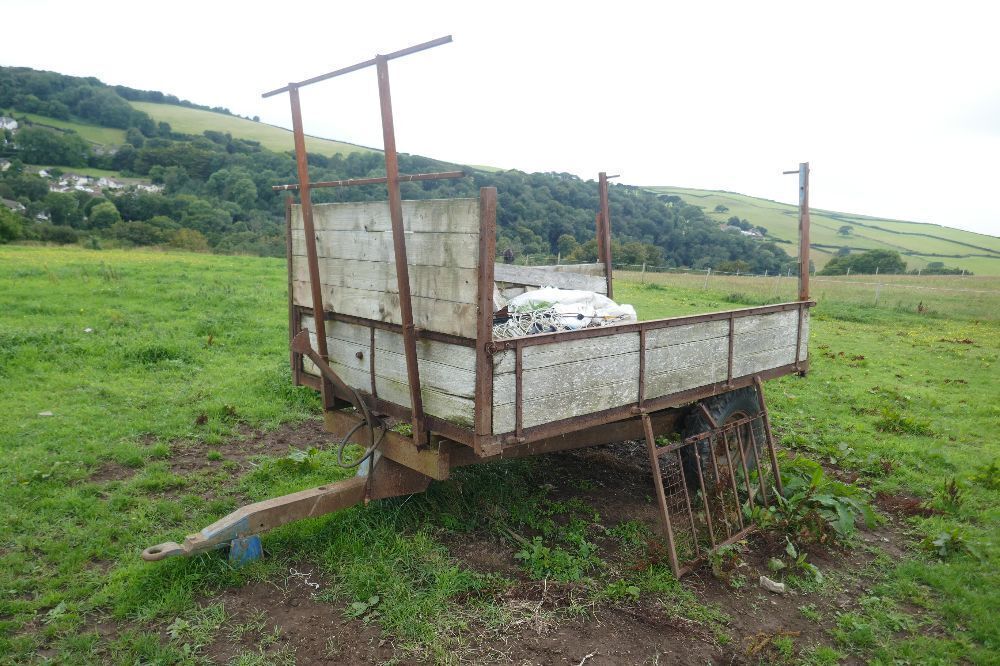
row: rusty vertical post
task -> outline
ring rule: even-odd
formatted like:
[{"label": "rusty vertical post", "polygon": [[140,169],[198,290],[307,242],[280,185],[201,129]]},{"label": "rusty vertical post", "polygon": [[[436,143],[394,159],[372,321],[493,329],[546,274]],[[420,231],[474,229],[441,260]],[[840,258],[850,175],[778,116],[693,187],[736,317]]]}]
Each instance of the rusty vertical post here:
[{"label": "rusty vertical post", "polygon": [[[599,188],[601,227],[599,231],[603,237],[604,253],[602,259],[604,263],[605,267],[607,287],[607,297],[613,298],[612,262],[611,247],[611,238],[608,196],[608,178],[606,172],[599,172]],[[601,248],[601,239],[597,245]]]},{"label": "rusty vertical post", "polygon": [[660,515],[668,545],[668,553],[671,569],[676,578],[680,578],[681,573],[677,556],[672,525],[663,484],[659,462],[659,456],[649,415],[644,410],[641,415],[650,462]]},{"label": "rusty vertical post", "polygon": [[799,300],[809,300],[809,286],[810,244],[809,235],[810,227],[809,204],[809,162],[799,164],[799,257],[800,261],[799,294]]},{"label": "rusty vertical post", "polygon": [[[321,281],[318,262],[310,183],[298,87],[290,86],[289,90],[300,201],[303,220],[304,237],[313,308],[313,315],[317,344],[317,351],[324,361],[328,361],[329,356],[325,328],[325,320]],[[324,408],[331,406],[333,401],[332,388],[326,379],[322,378],[321,383]]]},{"label": "rusty vertical post", "polygon": [[411,413],[414,442],[419,446],[426,444],[426,438],[415,334],[405,241],[399,180],[398,157],[396,149],[390,90],[386,56],[378,55],[376,61],[381,116],[383,132],[388,198],[393,240],[404,348],[411,403]]},{"label": "rusty vertical post", "polygon": [[[496,226],[497,192],[496,187],[484,187],[480,189],[479,202],[480,229],[477,309],[476,360],[476,385],[474,398],[475,434],[478,442],[482,442],[492,435],[493,379],[494,366],[491,353],[493,336],[494,294],[494,273],[496,253]],[[483,455],[482,445],[477,443],[478,452]]]},{"label": "rusty vertical post", "polygon": [[287,276],[288,302],[290,367],[293,373],[293,383],[298,386],[297,365],[298,358],[295,351],[291,349],[291,341],[297,333],[293,291],[293,244],[291,218],[293,199],[292,195],[287,195],[284,200],[285,216],[286,248]]}]

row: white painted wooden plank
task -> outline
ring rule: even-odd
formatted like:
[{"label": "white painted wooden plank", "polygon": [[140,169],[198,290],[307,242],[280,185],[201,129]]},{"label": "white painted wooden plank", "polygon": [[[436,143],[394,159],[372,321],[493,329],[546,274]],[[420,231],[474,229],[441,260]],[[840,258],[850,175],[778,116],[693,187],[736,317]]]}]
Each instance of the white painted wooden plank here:
[{"label": "white painted wooden plank", "polygon": [[751,332],[773,328],[788,327],[786,326],[793,325],[797,322],[798,314],[796,310],[790,310],[764,314],[740,317],[735,318],[734,325],[734,330],[736,334]]},{"label": "white painted wooden plank", "polygon": [[[437,391],[432,387],[422,384],[421,394],[426,413],[463,426],[471,426],[473,422],[474,403],[472,399]],[[388,378],[381,377],[376,374],[376,387],[379,398],[406,407],[411,406],[408,385]],[[367,367],[356,367],[331,359],[330,366],[348,385],[370,392],[370,374]],[[318,371],[309,359],[304,359],[303,368],[306,373],[318,376]]]},{"label": "white painted wooden plank", "polygon": [[[566,363],[525,370],[522,377],[522,385],[525,401],[533,400],[550,394],[571,392],[631,377],[637,383],[638,379],[639,353],[635,351],[630,353],[583,359]],[[511,373],[494,376],[494,404],[501,404],[515,401],[515,375]]]},{"label": "white painted wooden plank", "polygon": [[725,355],[710,360],[700,365],[677,368],[673,368],[664,372],[656,372],[650,373],[648,367],[645,382],[645,398],[650,399],[716,383],[727,381],[728,361]]},{"label": "white painted wooden plank", "polygon": [[589,360],[611,355],[633,352],[637,352],[639,348],[639,336],[637,332],[629,332],[548,344],[525,347],[523,353],[523,369],[526,370],[580,360]]},{"label": "white painted wooden plank", "polygon": [[[432,361],[436,363],[453,366],[459,369],[474,371],[476,362],[476,355],[475,348],[451,344],[436,340],[418,339],[416,343],[417,359]],[[404,355],[403,339],[401,333],[380,329],[376,329],[375,341],[377,349]]]},{"label": "white painted wooden plank", "polygon": [[[429,387],[440,392],[467,398],[474,397],[475,379],[475,353],[472,349],[437,341],[417,340],[418,364],[422,387]],[[371,348],[369,328],[344,322],[328,321],[327,326],[328,352],[331,360],[346,366],[369,373]],[[375,377],[383,377],[408,386],[405,358],[402,351],[401,335],[390,331],[376,330]],[[312,316],[305,316],[302,325],[309,331],[311,343],[315,349],[316,339]],[[453,365],[471,357],[465,368]],[[366,384],[355,386],[370,392],[370,384]],[[358,351],[362,353],[362,359],[357,358]],[[440,362],[432,359],[444,359],[448,362]],[[448,350],[459,353],[449,354]]]},{"label": "white painted wooden plank", "polygon": [[727,320],[717,320],[680,325],[663,328],[648,330],[646,334],[646,346],[647,350],[673,345],[685,344],[690,342],[728,336],[729,325]]},{"label": "white painted wooden plank", "polygon": [[[527,428],[558,420],[580,416],[637,402],[638,383],[637,376],[612,383],[587,387],[577,391],[549,394],[534,400],[525,401],[522,408],[523,427]],[[494,406],[493,423],[495,433],[511,432],[515,427],[515,406],[513,402]]]},{"label": "white painted wooden plank", "polygon": [[795,345],[797,332],[797,320],[788,327],[778,327],[738,334],[734,338],[734,358],[763,351]]},{"label": "white painted wooden plank", "polygon": [[[476,303],[478,277],[476,269],[432,266],[409,265],[410,292],[412,296],[461,303]],[[320,282],[327,287],[348,287],[370,291],[398,294],[398,283],[395,263],[363,261],[347,259],[319,259]],[[308,264],[305,257],[293,257],[293,280],[309,282]]]},{"label": "white painted wooden plank", "polygon": [[496,263],[494,278],[499,282],[520,285],[545,286],[551,286],[564,289],[591,291],[606,295],[607,287],[606,278],[592,276],[565,271],[547,270],[541,267],[521,266],[510,264]]},{"label": "white painted wooden plank", "polygon": [[[333,311],[378,321],[401,324],[398,294],[369,291],[340,286],[323,288],[324,306]],[[414,325],[421,328],[474,339],[476,335],[476,303],[458,303],[417,296],[412,297]],[[313,306],[309,283],[297,280],[292,283],[293,303],[309,307]]]},{"label": "white painted wooden plank", "polygon": [[[477,268],[479,233],[440,233],[424,232],[405,235],[408,262],[413,265],[442,266],[458,268]],[[325,230],[317,234],[317,252],[319,257],[371,261],[394,262],[395,255],[391,231],[347,231]],[[305,256],[304,232],[300,229],[292,232],[292,256]]]},{"label": "white painted wooden plank", "polygon": [[647,350],[646,363],[646,371],[647,375],[707,364],[720,358],[728,366],[728,337],[717,337],[704,340],[698,340],[681,344]]},{"label": "white painted wooden plank", "polygon": [[733,373],[734,377],[749,375],[790,364],[795,363],[795,342],[793,338],[791,346],[763,351],[734,357],[733,366]]},{"label": "white painted wooden plank", "polygon": [[587,263],[585,264],[567,264],[545,265],[535,267],[550,271],[566,271],[580,274],[600,277],[605,278],[605,268],[603,263]]},{"label": "white painted wooden plank", "polygon": [[[404,200],[402,204],[403,214],[404,231],[427,232],[479,233],[480,228],[478,198],[456,199]],[[335,230],[374,231],[388,231],[391,227],[388,201],[317,204],[313,206],[313,222],[317,231]],[[294,205],[292,211],[292,229],[302,229],[301,206]]]}]

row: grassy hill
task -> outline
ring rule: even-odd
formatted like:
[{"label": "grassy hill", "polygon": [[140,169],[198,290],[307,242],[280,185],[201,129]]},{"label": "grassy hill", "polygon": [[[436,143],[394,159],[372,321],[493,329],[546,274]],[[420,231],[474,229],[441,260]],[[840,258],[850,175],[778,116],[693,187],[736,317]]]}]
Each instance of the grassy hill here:
[{"label": "grassy hill", "polygon": [[[199,135],[208,130],[231,134],[232,136],[260,142],[263,147],[276,152],[284,152],[293,150],[293,133],[286,129],[225,114],[168,104],[129,101],[135,109],[145,112],[157,122],[168,122],[174,131],[195,135]],[[328,156],[358,152],[373,152],[373,149],[344,142],[307,136],[306,141],[307,151]]]},{"label": "grassy hill", "polygon": [[74,131],[82,138],[91,143],[99,145],[114,146],[123,144],[125,140],[125,131],[120,129],[106,127],[79,121],[62,120],[32,113],[24,113],[15,109],[11,112],[18,118],[25,118],[38,126]]},{"label": "grassy hill", "polygon": [[[921,268],[933,261],[942,261],[947,266],[956,266],[983,275],[1000,275],[1000,238],[932,224],[887,219],[813,209],[811,216],[811,255],[817,267],[821,267],[834,256],[839,248],[846,246],[855,251],[874,249],[891,249],[903,254],[909,268]],[[781,246],[790,254],[797,255],[797,207],[765,199],[727,192],[662,186],[647,188],[654,192],[679,196],[688,203],[702,208],[711,218],[722,222],[734,215],[768,229],[768,234],[777,240],[792,242]],[[853,226],[849,236],[840,235],[837,230],[846,225]],[[714,212],[717,205],[726,206],[727,212]]]}]

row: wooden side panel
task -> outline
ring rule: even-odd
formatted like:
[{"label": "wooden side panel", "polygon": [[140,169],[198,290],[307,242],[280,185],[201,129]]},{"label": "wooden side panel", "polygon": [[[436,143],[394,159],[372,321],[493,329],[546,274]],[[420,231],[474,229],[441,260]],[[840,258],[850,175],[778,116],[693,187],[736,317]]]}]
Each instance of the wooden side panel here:
[{"label": "wooden side panel", "polygon": [[[473,338],[476,334],[477,279],[480,227],[478,199],[403,201],[404,222],[415,327]],[[362,202],[315,205],[314,213],[324,305],[328,310],[373,320],[401,324],[399,298],[388,202]],[[292,209],[292,291],[294,303],[309,307],[311,303],[307,265],[304,255],[301,208],[297,206]]]},{"label": "wooden side panel", "polygon": [[[636,402],[638,398],[639,335],[636,331],[616,335],[524,348],[522,383],[524,393],[522,409],[523,427],[527,428],[553,421],[579,416]],[[515,428],[516,414],[513,354],[507,354],[502,358],[498,356],[494,372],[494,403],[493,424],[495,433],[509,432]]]},{"label": "wooden side panel", "polygon": [[497,263],[495,267],[495,281],[512,285],[551,286],[563,289],[585,290],[605,294],[607,287],[605,278],[574,272],[570,270],[554,270],[559,267],[536,267]]},{"label": "wooden side panel", "polygon": [[807,308],[803,310],[803,327],[801,337],[801,341],[799,357],[800,362],[808,360],[808,346],[809,332],[810,310]]},{"label": "wooden side panel", "polygon": [[[432,340],[417,340],[417,352],[425,411],[429,414],[465,426],[471,425],[473,413],[473,397],[475,386],[475,349]],[[331,366],[347,384],[367,393],[371,393],[371,329],[365,326],[337,321],[327,321],[327,336]],[[407,407],[410,403],[402,335],[398,332],[375,329],[375,385],[379,398]],[[312,316],[304,316],[301,323],[315,343],[315,329]],[[303,367],[307,374],[319,375],[315,367],[307,358]]]},{"label": "wooden side panel", "polygon": [[[522,353],[523,427],[528,428],[550,422],[632,404],[638,400],[639,333],[628,332],[614,335],[523,347]],[[722,319],[647,330],[645,334],[645,399],[651,399],[728,381],[729,319]],[[733,377],[742,377],[794,363],[799,315],[794,310],[735,318],[733,326]],[[515,353],[507,349],[494,357],[494,433],[512,432],[516,425],[515,382]],[[800,344],[800,360],[806,360],[809,316],[805,310]]]}]

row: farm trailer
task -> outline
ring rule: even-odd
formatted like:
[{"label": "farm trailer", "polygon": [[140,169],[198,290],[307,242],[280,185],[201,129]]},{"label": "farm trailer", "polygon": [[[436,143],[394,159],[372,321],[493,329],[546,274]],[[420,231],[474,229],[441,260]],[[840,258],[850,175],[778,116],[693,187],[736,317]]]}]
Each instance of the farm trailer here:
[{"label": "farm trailer", "polygon": [[[298,519],[322,515],[363,502],[421,492],[460,466],[632,440],[646,440],[662,526],[674,572],[683,575],[712,549],[746,536],[743,505],[765,502],[780,482],[761,381],[808,370],[809,299],[808,294],[808,164],[800,165],[800,299],[788,303],[495,340],[494,317],[501,297],[545,285],[613,295],[607,176],[600,173],[596,231],[599,259],[597,264],[530,267],[496,263],[496,188],[482,187],[477,198],[403,201],[399,182],[464,176],[461,172],[408,175],[398,174],[386,61],[451,40],[446,38],[355,65],[377,67],[385,143],[386,177],[310,184],[297,89],[330,74],[271,92],[290,92],[299,182],[274,188],[299,191],[299,203],[286,199],[289,337],[292,380],[321,392],[325,427],[333,437],[365,447],[356,477],[245,506],[179,543],[170,542],[147,548],[141,555],[151,561],[229,546],[231,559],[239,562],[261,556],[259,533]],[[313,205],[310,188],[381,184],[387,184],[388,201]],[[662,447],[656,439],[687,423],[688,438]],[[388,425],[393,422],[409,423],[409,433]]]}]

